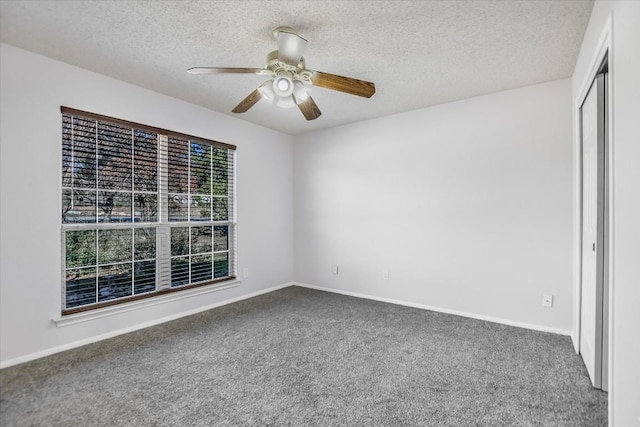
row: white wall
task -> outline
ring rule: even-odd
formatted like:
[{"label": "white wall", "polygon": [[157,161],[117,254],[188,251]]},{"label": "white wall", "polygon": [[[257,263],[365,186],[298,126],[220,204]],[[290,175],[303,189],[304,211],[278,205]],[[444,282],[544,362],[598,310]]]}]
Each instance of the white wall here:
[{"label": "white wall", "polygon": [[[295,280],[316,286],[433,307],[568,333],[572,320],[571,256],[572,220],[572,157],[570,80],[561,80],[316,132],[297,138],[294,151]],[[554,294],[554,308],[542,308],[542,293]],[[332,275],[331,265],[339,265],[339,275]],[[389,281],[383,279],[383,270],[389,270]]]},{"label": "white wall", "polygon": [[[121,330],[135,327],[290,282],[293,278],[292,137],[97,74],[2,44],[0,48],[0,197],[0,362],[4,366]],[[238,266],[240,272],[247,266],[251,274],[238,287],[59,328],[51,320],[60,316],[61,258],[60,223],[60,109],[62,105],[237,145]]]},{"label": "white wall", "polygon": [[[610,376],[609,397],[610,425],[621,426],[640,425],[640,323],[640,252],[639,248],[640,236],[640,28],[640,1],[596,1],[576,65],[572,82],[574,115],[577,111],[580,93],[589,77],[591,65],[596,56],[601,35],[606,31],[607,21],[611,16],[611,48],[609,60],[611,89],[612,139],[610,144],[613,166],[612,193],[613,215],[611,296],[610,361],[612,372]],[[575,130],[575,156],[579,155],[578,134]],[[578,193],[579,189],[577,182],[573,192]]]}]

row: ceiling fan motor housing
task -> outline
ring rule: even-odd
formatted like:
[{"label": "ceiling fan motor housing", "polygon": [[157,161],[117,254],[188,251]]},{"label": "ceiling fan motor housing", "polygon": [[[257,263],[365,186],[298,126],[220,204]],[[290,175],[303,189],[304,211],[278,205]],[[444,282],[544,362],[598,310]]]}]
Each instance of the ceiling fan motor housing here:
[{"label": "ceiling fan motor housing", "polygon": [[276,50],[271,52],[266,56],[265,67],[271,71],[275,77],[282,75],[289,75],[293,81],[298,80],[305,84],[311,84],[312,73],[304,68],[306,68],[304,56],[300,58],[300,62],[295,66],[290,65],[280,61],[278,58],[278,50]]}]

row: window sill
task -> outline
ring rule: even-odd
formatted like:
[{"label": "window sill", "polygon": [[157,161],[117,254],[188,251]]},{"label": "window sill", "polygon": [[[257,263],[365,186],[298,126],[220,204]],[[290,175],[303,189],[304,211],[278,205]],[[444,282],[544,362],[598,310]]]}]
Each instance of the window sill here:
[{"label": "window sill", "polygon": [[228,289],[236,287],[240,285],[241,281],[236,279],[228,282],[220,283],[209,286],[205,286],[179,292],[131,302],[116,305],[64,316],[52,319],[58,328],[123,313],[183,299]]}]

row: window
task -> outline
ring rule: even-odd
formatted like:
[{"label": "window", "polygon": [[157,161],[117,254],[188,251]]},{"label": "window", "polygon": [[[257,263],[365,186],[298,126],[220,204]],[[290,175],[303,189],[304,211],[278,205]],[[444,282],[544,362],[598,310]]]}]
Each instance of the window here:
[{"label": "window", "polygon": [[234,219],[234,168],[235,146],[62,107],[62,211],[63,273],[62,313],[67,314],[132,300],[233,279],[235,274]]}]

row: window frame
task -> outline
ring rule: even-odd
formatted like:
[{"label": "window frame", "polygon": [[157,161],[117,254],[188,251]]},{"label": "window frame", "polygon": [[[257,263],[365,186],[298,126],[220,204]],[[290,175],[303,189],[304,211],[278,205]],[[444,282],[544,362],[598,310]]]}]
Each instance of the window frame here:
[{"label": "window frame", "polygon": [[[92,311],[106,307],[163,296],[205,286],[227,288],[228,283],[236,280],[236,262],[237,251],[235,235],[237,226],[236,217],[236,146],[191,135],[98,114],[61,106],[61,118],[66,114],[72,116],[125,127],[157,134],[157,207],[156,220],[152,222],[135,222],[133,209],[130,222],[123,223],[115,222],[100,222],[97,216],[95,223],[65,223],[61,216],[61,276],[62,280],[61,311],[62,316]],[[96,230],[96,237],[103,230],[128,229],[135,236],[135,228],[154,228],[156,236],[155,254],[156,268],[155,290],[133,295],[133,279],[131,283],[132,295],[66,308],[67,281],[66,276],[67,267],[65,237],[66,232],[76,230]],[[167,208],[169,192],[167,173],[168,163],[167,151],[172,137],[186,140],[189,151],[192,143],[204,144],[227,150],[229,161],[227,197],[228,215],[226,220],[215,220],[212,215],[210,220],[200,221],[192,221],[190,217],[183,221],[170,221]],[[212,235],[219,226],[227,226],[227,260],[228,276],[216,278],[214,261],[216,252],[212,245],[211,255],[212,259],[212,279],[194,283],[172,286],[171,271],[171,228],[180,227],[211,227]],[[167,260],[169,271],[168,279],[163,274],[162,268],[167,268]],[[60,179],[60,195],[63,196],[65,189]],[[97,259],[94,266],[97,270],[101,264]],[[132,254],[132,267],[137,262]],[[98,272],[96,271],[96,283],[98,283]],[[162,275],[164,282],[159,282]],[[65,140],[61,134],[61,141]],[[190,170],[189,163],[186,170]]]}]

